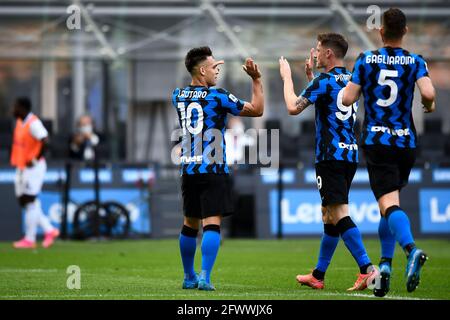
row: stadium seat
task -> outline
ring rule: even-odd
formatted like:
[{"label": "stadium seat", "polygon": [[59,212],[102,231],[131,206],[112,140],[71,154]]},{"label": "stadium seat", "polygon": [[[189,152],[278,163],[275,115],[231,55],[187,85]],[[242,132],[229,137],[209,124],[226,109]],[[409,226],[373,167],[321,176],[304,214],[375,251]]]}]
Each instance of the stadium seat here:
[{"label": "stadium seat", "polygon": [[298,144],[298,137],[294,136],[295,137],[284,135],[280,138],[281,159],[298,160],[299,151]]},{"label": "stadium seat", "polygon": [[300,131],[302,134],[307,133],[315,133],[315,121],[313,120],[305,120],[299,125],[301,125],[301,129]]},{"label": "stadium seat", "polygon": [[427,134],[441,134],[442,132],[442,123],[441,119],[425,119],[424,122],[424,133]]},{"label": "stadium seat", "polygon": [[10,153],[8,149],[0,149],[0,163],[8,163],[10,158]]},{"label": "stadium seat", "polygon": [[428,163],[432,163],[437,164],[441,162],[444,156],[446,142],[442,138],[442,134],[428,133],[418,137],[418,141],[417,152],[418,164],[423,163],[423,164]]},{"label": "stadium seat", "polygon": [[0,132],[0,149],[7,149],[11,148],[12,143],[12,139],[13,135],[12,132],[4,133],[5,132]]},{"label": "stadium seat", "polygon": [[49,155],[51,159],[67,159],[69,152],[68,147],[69,149],[69,141],[67,137],[62,135],[57,135],[50,137],[49,148]]},{"label": "stadium seat", "polygon": [[281,124],[280,120],[276,119],[270,119],[265,121],[265,128],[270,130],[271,129],[281,129]]},{"label": "stadium seat", "polygon": [[12,118],[0,118],[0,133],[12,133],[13,131],[13,123],[14,123]]}]

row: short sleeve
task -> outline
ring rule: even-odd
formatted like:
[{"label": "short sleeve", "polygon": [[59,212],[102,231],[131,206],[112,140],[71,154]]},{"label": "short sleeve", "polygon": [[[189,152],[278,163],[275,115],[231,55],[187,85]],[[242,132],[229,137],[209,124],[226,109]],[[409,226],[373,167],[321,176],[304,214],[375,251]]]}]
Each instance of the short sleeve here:
[{"label": "short sleeve", "polygon": [[39,119],[35,119],[30,125],[30,132],[33,137],[37,140],[41,140],[47,137],[48,136],[48,132],[42,123]]},{"label": "short sleeve", "polygon": [[364,57],[365,57],[364,53],[361,53],[357,59],[354,66],[352,73],[351,82],[352,82],[358,85],[363,85],[362,81],[364,80],[364,62],[365,64]]},{"label": "short sleeve", "polygon": [[243,108],[245,103],[245,101],[239,99],[232,94],[226,90],[222,89],[217,89],[217,93],[219,98],[220,98],[222,108],[226,109],[227,112],[232,114],[235,115],[239,115]]},{"label": "short sleeve", "polygon": [[176,88],[172,93],[172,104],[176,109],[177,107],[177,97],[179,93],[180,89],[178,88]]},{"label": "short sleeve", "polygon": [[309,100],[311,103],[315,103],[319,96],[320,95],[326,92],[326,88],[325,83],[326,79],[322,77],[319,74],[319,76],[310,81],[308,85],[302,92],[300,95],[305,98]]},{"label": "short sleeve", "polygon": [[416,80],[420,79],[420,78],[429,76],[427,64],[421,55],[418,55],[416,59],[417,59],[417,65],[418,65],[416,73]]}]

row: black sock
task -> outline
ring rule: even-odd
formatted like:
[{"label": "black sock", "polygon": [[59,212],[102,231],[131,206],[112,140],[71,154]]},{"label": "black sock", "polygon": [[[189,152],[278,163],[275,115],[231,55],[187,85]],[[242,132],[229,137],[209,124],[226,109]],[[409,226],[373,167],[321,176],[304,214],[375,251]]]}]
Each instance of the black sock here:
[{"label": "black sock", "polygon": [[388,264],[390,268],[392,264],[392,258],[381,257],[379,264],[379,265],[384,264]]},{"label": "black sock", "polygon": [[363,274],[367,274],[368,272],[367,268],[373,265],[370,263],[367,264],[360,267],[360,273]]},{"label": "black sock", "polygon": [[312,273],[313,276],[318,280],[323,280],[325,275],[325,272],[320,271],[316,269],[314,269]]},{"label": "black sock", "polygon": [[413,250],[414,249],[416,248],[415,243],[411,243],[407,244],[407,245],[403,247],[403,249],[405,252],[408,258],[409,256],[409,255]]}]

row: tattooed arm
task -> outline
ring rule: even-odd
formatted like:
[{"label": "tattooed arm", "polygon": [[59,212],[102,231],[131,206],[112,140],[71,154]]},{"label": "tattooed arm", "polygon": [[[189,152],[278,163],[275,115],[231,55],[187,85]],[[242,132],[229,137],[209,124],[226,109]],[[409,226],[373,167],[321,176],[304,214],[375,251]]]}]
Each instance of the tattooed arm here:
[{"label": "tattooed arm", "polygon": [[299,96],[295,103],[296,111],[295,109],[295,114],[299,114],[300,113],[308,107],[311,103],[308,99],[302,96]]},{"label": "tattooed arm", "polygon": [[279,61],[280,65],[280,74],[282,79],[284,83],[284,97],[286,104],[287,110],[290,115],[296,115],[300,113],[307,107],[312,103],[309,100],[301,96],[297,97],[295,93],[291,74],[291,70],[289,64],[285,58],[281,57]]},{"label": "tattooed arm", "polygon": [[288,113],[291,115],[298,115],[310,105],[312,104],[308,99],[302,96],[297,97],[294,91],[292,80],[286,79],[284,82],[284,96]]}]

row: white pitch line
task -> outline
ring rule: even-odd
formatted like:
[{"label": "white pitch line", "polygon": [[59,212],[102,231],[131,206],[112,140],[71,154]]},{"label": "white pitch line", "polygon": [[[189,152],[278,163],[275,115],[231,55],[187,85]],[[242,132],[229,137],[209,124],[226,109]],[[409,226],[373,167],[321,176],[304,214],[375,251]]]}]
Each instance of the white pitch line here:
[{"label": "white pitch line", "polygon": [[3,269],[0,268],[0,273],[45,273],[49,272],[48,273],[61,271],[62,270],[54,269],[5,269],[7,268]]},{"label": "white pitch line", "polygon": [[[23,298],[21,299],[36,298],[46,299],[57,298],[61,299],[64,298],[102,298],[104,299],[117,297],[126,298],[141,298],[170,297],[175,298],[179,297],[188,298],[205,297],[205,294],[195,293],[193,294],[179,293],[173,294],[98,294],[60,295],[6,295],[0,296],[0,299],[6,299]],[[218,293],[216,292],[211,294],[211,298],[218,297],[232,297],[236,298],[255,297],[288,296],[294,297],[305,296],[310,296],[312,295],[318,297],[322,296],[351,297],[373,298],[383,300],[381,299],[402,300],[432,300],[434,299],[417,298],[413,297],[391,296],[386,296],[383,298],[379,298],[371,295],[367,295],[359,293],[352,294],[346,293],[335,293],[331,292],[317,293],[308,292],[286,293],[252,293],[234,294]]]},{"label": "white pitch line", "polygon": [[328,296],[339,296],[356,297],[360,297],[378,299],[403,300],[432,300],[434,299],[424,298],[410,297],[398,296],[386,295],[386,296],[382,298],[371,295],[359,293],[352,293],[354,294],[346,293],[341,293],[323,292],[325,293],[321,293],[313,294],[319,296],[323,295]]}]

